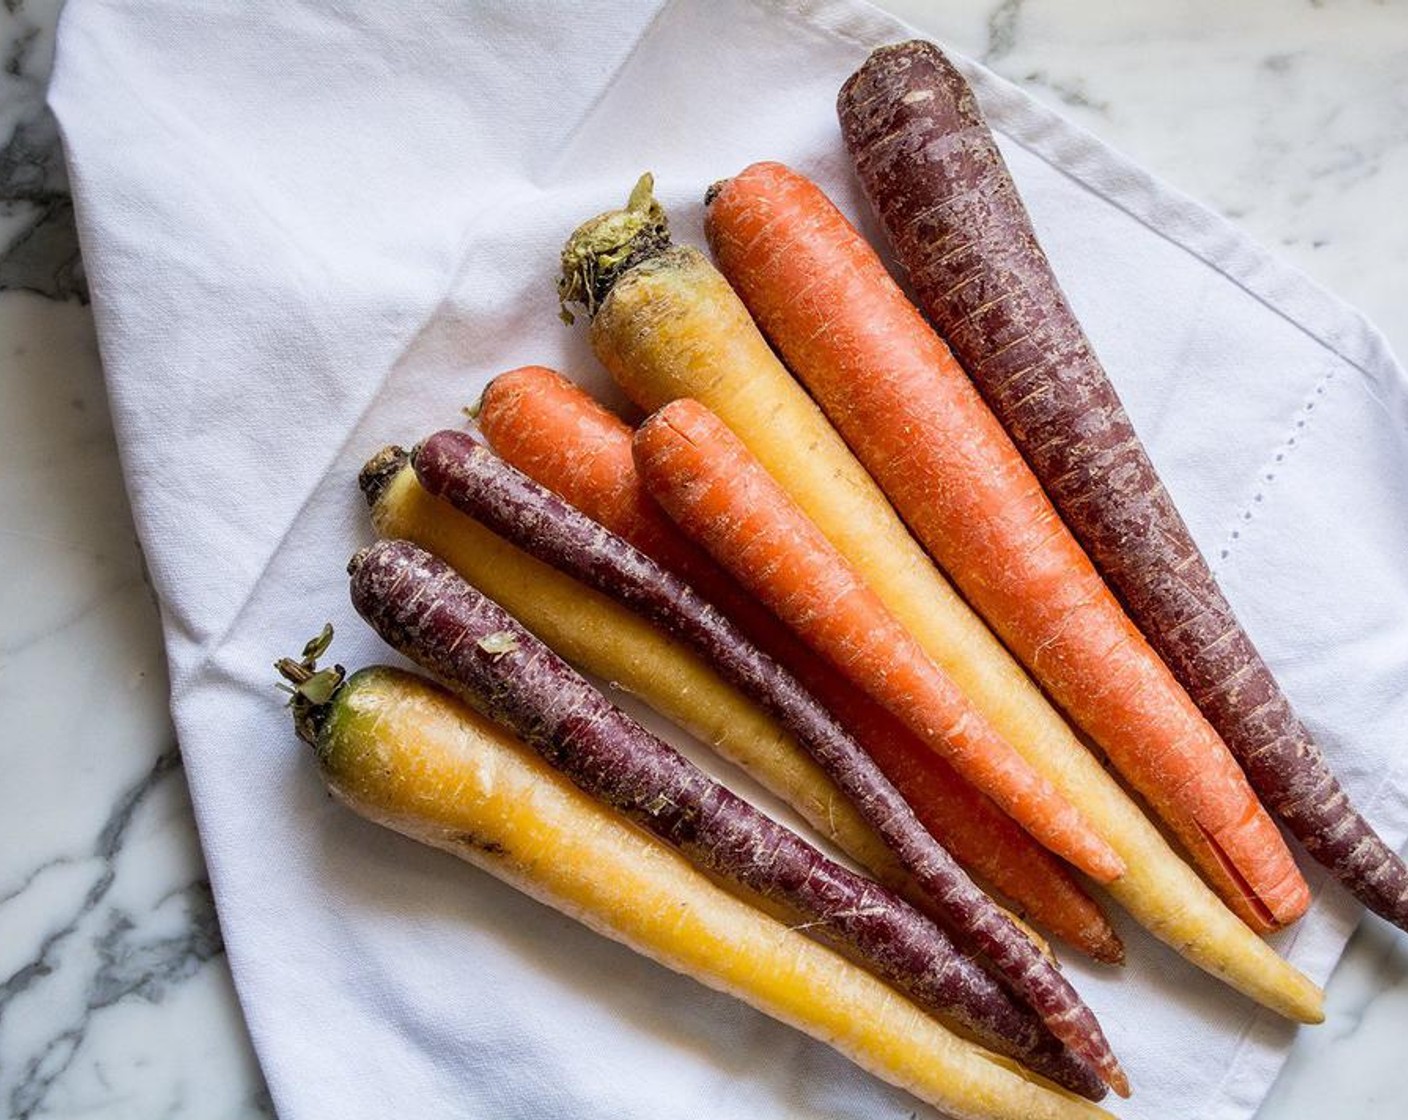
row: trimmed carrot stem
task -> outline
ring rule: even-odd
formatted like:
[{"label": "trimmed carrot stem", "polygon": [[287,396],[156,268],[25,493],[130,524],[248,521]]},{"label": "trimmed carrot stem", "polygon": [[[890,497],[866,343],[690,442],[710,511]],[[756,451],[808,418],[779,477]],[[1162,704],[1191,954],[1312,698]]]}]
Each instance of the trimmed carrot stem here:
[{"label": "trimmed carrot stem", "polygon": [[485,388],[477,421],[490,446],[509,463],[559,495],[697,589],[753,641],[792,672],[863,746],[913,809],[918,818],[966,870],[1011,900],[1026,918],[1104,963],[1122,963],[1123,946],[1101,909],[1060,863],[893,717],[808,648],[702,552],[687,542],[646,492],[631,458],[631,428],[560,373],[533,365],[499,375]]},{"label": "trimmed carrot stem", "polygon": [[1127,616],[1059,517],[1025,462],[948,350],[894,283],[878,256],[814,183],[779,163],[758,163],[714,189],[705,225],[720,266],[793,371],[808,388],[920,540],[1027,667],[1167,822],[1229,905],[1256,929],[1271,930],[1296,920],[1309,905],[1309,890],[1285,843],[1223,742]]}]

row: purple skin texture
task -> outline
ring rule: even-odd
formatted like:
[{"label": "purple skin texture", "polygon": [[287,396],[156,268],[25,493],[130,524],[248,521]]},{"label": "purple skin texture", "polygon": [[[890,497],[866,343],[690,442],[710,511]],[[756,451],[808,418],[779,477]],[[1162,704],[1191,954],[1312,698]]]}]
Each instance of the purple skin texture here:
[{"label": "purple skin texture", "polygon": [[530,554],[619,601],[694,648],[729,682],[775,716],[800,742],[876,830],[953,927],[989,958],[996,971],[1033,1007],[1061,1040],[1121,1089],[1124,1078],[1095,1017],[1044,954],[969,877],[917,819],[907,803],[861,747],[793,676],[749,641],[722,613],[705,601],[682,580],[463,433],[444,430],[424,442],[413,454],[413,464],[422,486]]},{"label": "purple skin texture", "polygon": [[1084,1096],[1098,1100],[1105,1091],[1098,1078],[974,962],[963,955],[941,929],[887,889],[844,868],[722,786],[619,709],[494,602],[473,588],[446,564],[407,541],[382,541],[357,554],[349,566],[353,606],[383,639],[463,697],[473,707],[522,738],[583,791],[608,804],[683,853],[698,866],[779,908],[814,935],[904,992],[920,1006],[960,1024],[985,1045],[1016,1058],[1044,1076]]},{"label": "purple skin texture", "polygon": [[1242,765],[1255,792],[1309,852],[1366,906],[1402,928],[1408,928],[1408,868],[1358,813],[1235,616],[1162,483],[1037,242],[1028,215],[969,85],[935,45],[914,40],[877,49],[843,88],[837,102],[842,131],[862,185],[914,287],[919,304],[951,348],[1032,468],[1066,522],[1135,621]]}]

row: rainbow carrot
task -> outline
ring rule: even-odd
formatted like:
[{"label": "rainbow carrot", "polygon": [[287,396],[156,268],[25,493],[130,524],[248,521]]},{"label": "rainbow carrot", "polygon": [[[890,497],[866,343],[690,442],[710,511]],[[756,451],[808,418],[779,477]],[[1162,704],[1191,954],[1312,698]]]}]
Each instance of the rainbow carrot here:
[{"label": "rainbow carrot", "polygon": [[998,731],[1093,821],[1126,860],[1127,872],[1108,889],[1150,932],[1200,967],[1281,1014],[1306,1023],[1323,1021],[1323,993],[1275,953],[1227,909],[1183,861],[1074,733],[999,641],[947,583],[811,398],[783,367],[726,281],[699,250],[671,244],[664,212],[649,195],[649,177],[639,183],[626,210],[608,211],[581,224],[564,245],[559,299],[587,309],[592,349],[633,402],[649,412],[679,397],[696,397],[720,417],[859,572],[933,659],[954,678]]}]

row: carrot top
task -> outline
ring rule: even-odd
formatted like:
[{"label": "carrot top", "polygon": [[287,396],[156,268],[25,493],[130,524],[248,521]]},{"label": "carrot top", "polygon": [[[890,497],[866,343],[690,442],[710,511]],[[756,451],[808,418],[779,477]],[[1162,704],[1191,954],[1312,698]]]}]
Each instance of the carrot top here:
[{"label": "carrot top", "polygon": [[625,209],[607,211],[578,226],[560,253],[562,273],[557,284],[561,318],[570,326],[576,319],[568,305],[578,304],[584,307],[589,317],[593,316],[617,277],[644,259],[669,247],[668,217],[653,195],[653,175],[646,171],[631,190]]}]

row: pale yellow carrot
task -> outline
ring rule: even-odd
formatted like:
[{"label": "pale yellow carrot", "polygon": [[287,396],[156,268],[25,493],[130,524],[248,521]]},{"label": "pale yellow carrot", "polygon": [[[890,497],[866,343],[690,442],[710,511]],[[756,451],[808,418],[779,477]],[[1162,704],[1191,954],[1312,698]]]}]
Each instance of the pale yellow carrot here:
[{"label": "pale yellow carrot", "polygon": [[529,749],[426,681],[399,670],[372,667],[355,675],[318,704],[295,704],[295,719],[317,753],[322,774],[335,795],[357,813],[419,841],[446,850],[614,941],[825,1042],[866,1070],[956,1117],[978,1120],[1092,1120],[1110,1115],[1091,1103],[1041,1083],[1013,1064],[959,1038],[857,966],[724,891],[678,854],[570,784]]}]

